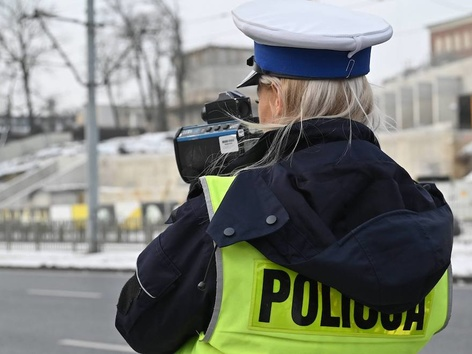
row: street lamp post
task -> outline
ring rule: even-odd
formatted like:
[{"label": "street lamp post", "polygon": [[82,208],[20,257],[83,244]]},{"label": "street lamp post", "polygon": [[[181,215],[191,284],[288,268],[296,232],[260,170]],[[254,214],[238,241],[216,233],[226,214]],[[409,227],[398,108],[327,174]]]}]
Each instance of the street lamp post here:
[{"label": "street lamp post", "polygon": [[49,17],[57,20],[84,25],[85,23],[87,33],[88,77],[86,84],[88,94],[88,98],[86,122],[85,132],[87,151],[87,180],[88,184],[87,193],[88,208],[87,229],[87,238],[89,246],[88,253],[95,253],[99,251],[97,226],[98,198],[98,153],[97,149],[98,137],[98,133],[96,119],[96,110],[95,93],[96,89],[95,70],[96,53],[95,48],[95,30],[96,26],[94,18],[94,0],[87,0],[87,19],[86,23],[74,19],[61,17],[36,9],[31,18],[38,18],[43,29],[52,42],[55,49],[59,51],[66,64],[72,71],[79,83],[85,84],[81,79],[79,74],[46,26],[42,20],[42,17]]},{"label": "street lamp post", "polygon": [[86,126],[87,157],[88,191],[88,208],[87,231],[87,237],[89,244],[89,253],[95,253],[99,251],[98,242],[97,217],[98,205],[98,184],[97,149],[98,135],[96,119],[96,114],[95,91],[96,87],[95,76],[95,60],[96,56],[95,49],[95,33],[94,10],[94,0],[87,0],[87,31],[88,75],[87,87],[88,91],[88,100]]}]

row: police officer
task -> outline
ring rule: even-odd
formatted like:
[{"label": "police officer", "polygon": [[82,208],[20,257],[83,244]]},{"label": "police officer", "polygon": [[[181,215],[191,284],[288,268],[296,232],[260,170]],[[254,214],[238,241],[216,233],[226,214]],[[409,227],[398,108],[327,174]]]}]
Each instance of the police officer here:
[{"label": "police officer", "polygon": [[393,33],[390,25],[378,17],[304,0],[257,0],[240,6],[232,12],[235,25],[254,41],[253,70],[239,86],[258,85],[260,128],[266,131],[255,146],[231,165],[229,176],[206,176],[201,178],[199,186],[173,216],[173,223],[138,256],[136,274],[124,286],[119,299],[115,325],[128,343],[139,353],[416,353],[448,322],[450,307],[449,269],[452,244],[452,213],[435,184],[417,184],[408,173],[382,151],[372,130],[379,118],[370,87],[365,77],[369,70],[371,47],[389,39]]}]

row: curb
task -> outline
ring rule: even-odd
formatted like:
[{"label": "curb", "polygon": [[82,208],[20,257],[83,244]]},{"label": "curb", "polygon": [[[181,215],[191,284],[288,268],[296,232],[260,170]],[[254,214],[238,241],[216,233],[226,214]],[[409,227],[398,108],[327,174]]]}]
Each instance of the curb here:
[{"label": "curb", "polygon": [[74,271],[79,272],[77,271],[92,272],[104,272],[131,273],[135,273],[135,268],[123,267],[124,268],[114,267],[102,267],[104,268],[96,267],[88,267],[86,266],[82,267],[66,266],[48,265],[32,266],[24,265],[26,266],[18,265],[0,265],[0,270],[13,270],[11,271],[19,270],[17,271],[26,270],[33,271],[37,270],[39,271],[43,270],[60,271]]},{"label": "curb", "polygon": [[[0,270],[28,270],[32,271],[37,270],[65,271],[73,271],[96,272],[106,272],[129,273],[135,273],[135,267],[127,267],[129,266],[121,267],[117,266],[111,267],[104,266],[104,267],[81,266],[67,265],[58,265],[50,264],[52,265],[43,264],[35,266],[26,265],[0,264]],[[470,276],[452,276],[453,284],[472,284],[472,275]]]}]

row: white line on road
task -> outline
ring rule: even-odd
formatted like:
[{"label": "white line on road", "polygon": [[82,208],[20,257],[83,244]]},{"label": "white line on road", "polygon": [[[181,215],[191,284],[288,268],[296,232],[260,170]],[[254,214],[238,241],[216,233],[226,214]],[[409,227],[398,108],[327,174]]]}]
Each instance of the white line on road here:
[{"label": "white line on road", "polygon": [[62,290],[42,289],[27,289],[27,293],[31,295],[43,296],[60,297],[83,298],[93,299],[97,299],[101,298],[102,294],[97,292],[88,292],[72,291]]},{"label": "white line on road", "polygon": [[69,339],[63,339],[58,342],[59,345],[66,346],[85,348],[91,349],[95,349],[108,351],[121,352],[134,353],[136,352],[126,345],[122,345],[103,343],[97,342],[85,341]]}]

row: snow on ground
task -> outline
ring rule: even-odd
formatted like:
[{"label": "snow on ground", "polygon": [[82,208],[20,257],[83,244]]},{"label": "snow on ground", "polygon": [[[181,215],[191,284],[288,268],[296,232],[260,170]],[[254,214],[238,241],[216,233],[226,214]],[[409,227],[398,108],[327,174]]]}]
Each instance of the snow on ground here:
[{"label": "snow on ground", "polygon": [[[137,257],[145,245],[141,244],[133,244],[105,245],[104,249],[98,253],[86,253],[86,245],[75,252],[70,249],[59,249],[51,250],[47,249],[38,251],[34,251],[34,244],[18,246],[14,245],[11,250],[7,250],[5,245],[0,244],[0,268],[39,268],[62,269],[95,270],[134,271]],[[454,277],[457,279],[472,280],[472,234],[463,234],[455,238],[452,256],[452,265]]]},{"label": "snow on ground", "polygon": [[141,135],[125,137],[118,137],[106,140],[99,144],[98,149],[101,154],[117,154],[121,152],[132,153],[174,153],[173,139],[176,132],[170,132],[166,132],[146,133]]},{"label": "snow on ground", "polygon": [[454,277],[459,278],[467,278],[472,281],[472,237],[467,239],[457,240],[454,245],[452,255],[452,268]]},{"label": "snow on ground", "polygon": [[12,249],[8,250],[4,244],[0,246],[0,268],[37,268],[60,269],[97,270],[132,271],[135,269],[136,261],[138,255],[145,246],[141,244],[126,244],[105,246],[103,250],[97,253],[89,253],[85,251],[86,247],[79,247],[80,250],[73,251],[69,246],[68,249],[46,249],[35,251],[34,244],[29,244],[12,245]]},{"label": "snow on ground", "polygon": [[472,281],[472,222],[463,222],[461,225],[461,235],[454,237],[454,242],[452,256],[452,268],[454,277],[459,278],[467,278]]},{"label": "snow on ground", "polygon": [[[142,135],[123,137],[117,137],[100,142],[97,147],[100,154],[107,155],[124,153],[145,154],[161,154],[173,153],[174,149],[173,144],[173,139],[176,132],[170,131],[168,132],[147,133]],[[17,173],[20,173],[39,168],[44,164],[58,157],[83,155],[87,151],[83,141],[72,141],[53,145],[37,151],[33,153],[14,158],[4,161],[0,161],[0,176]]]}]

